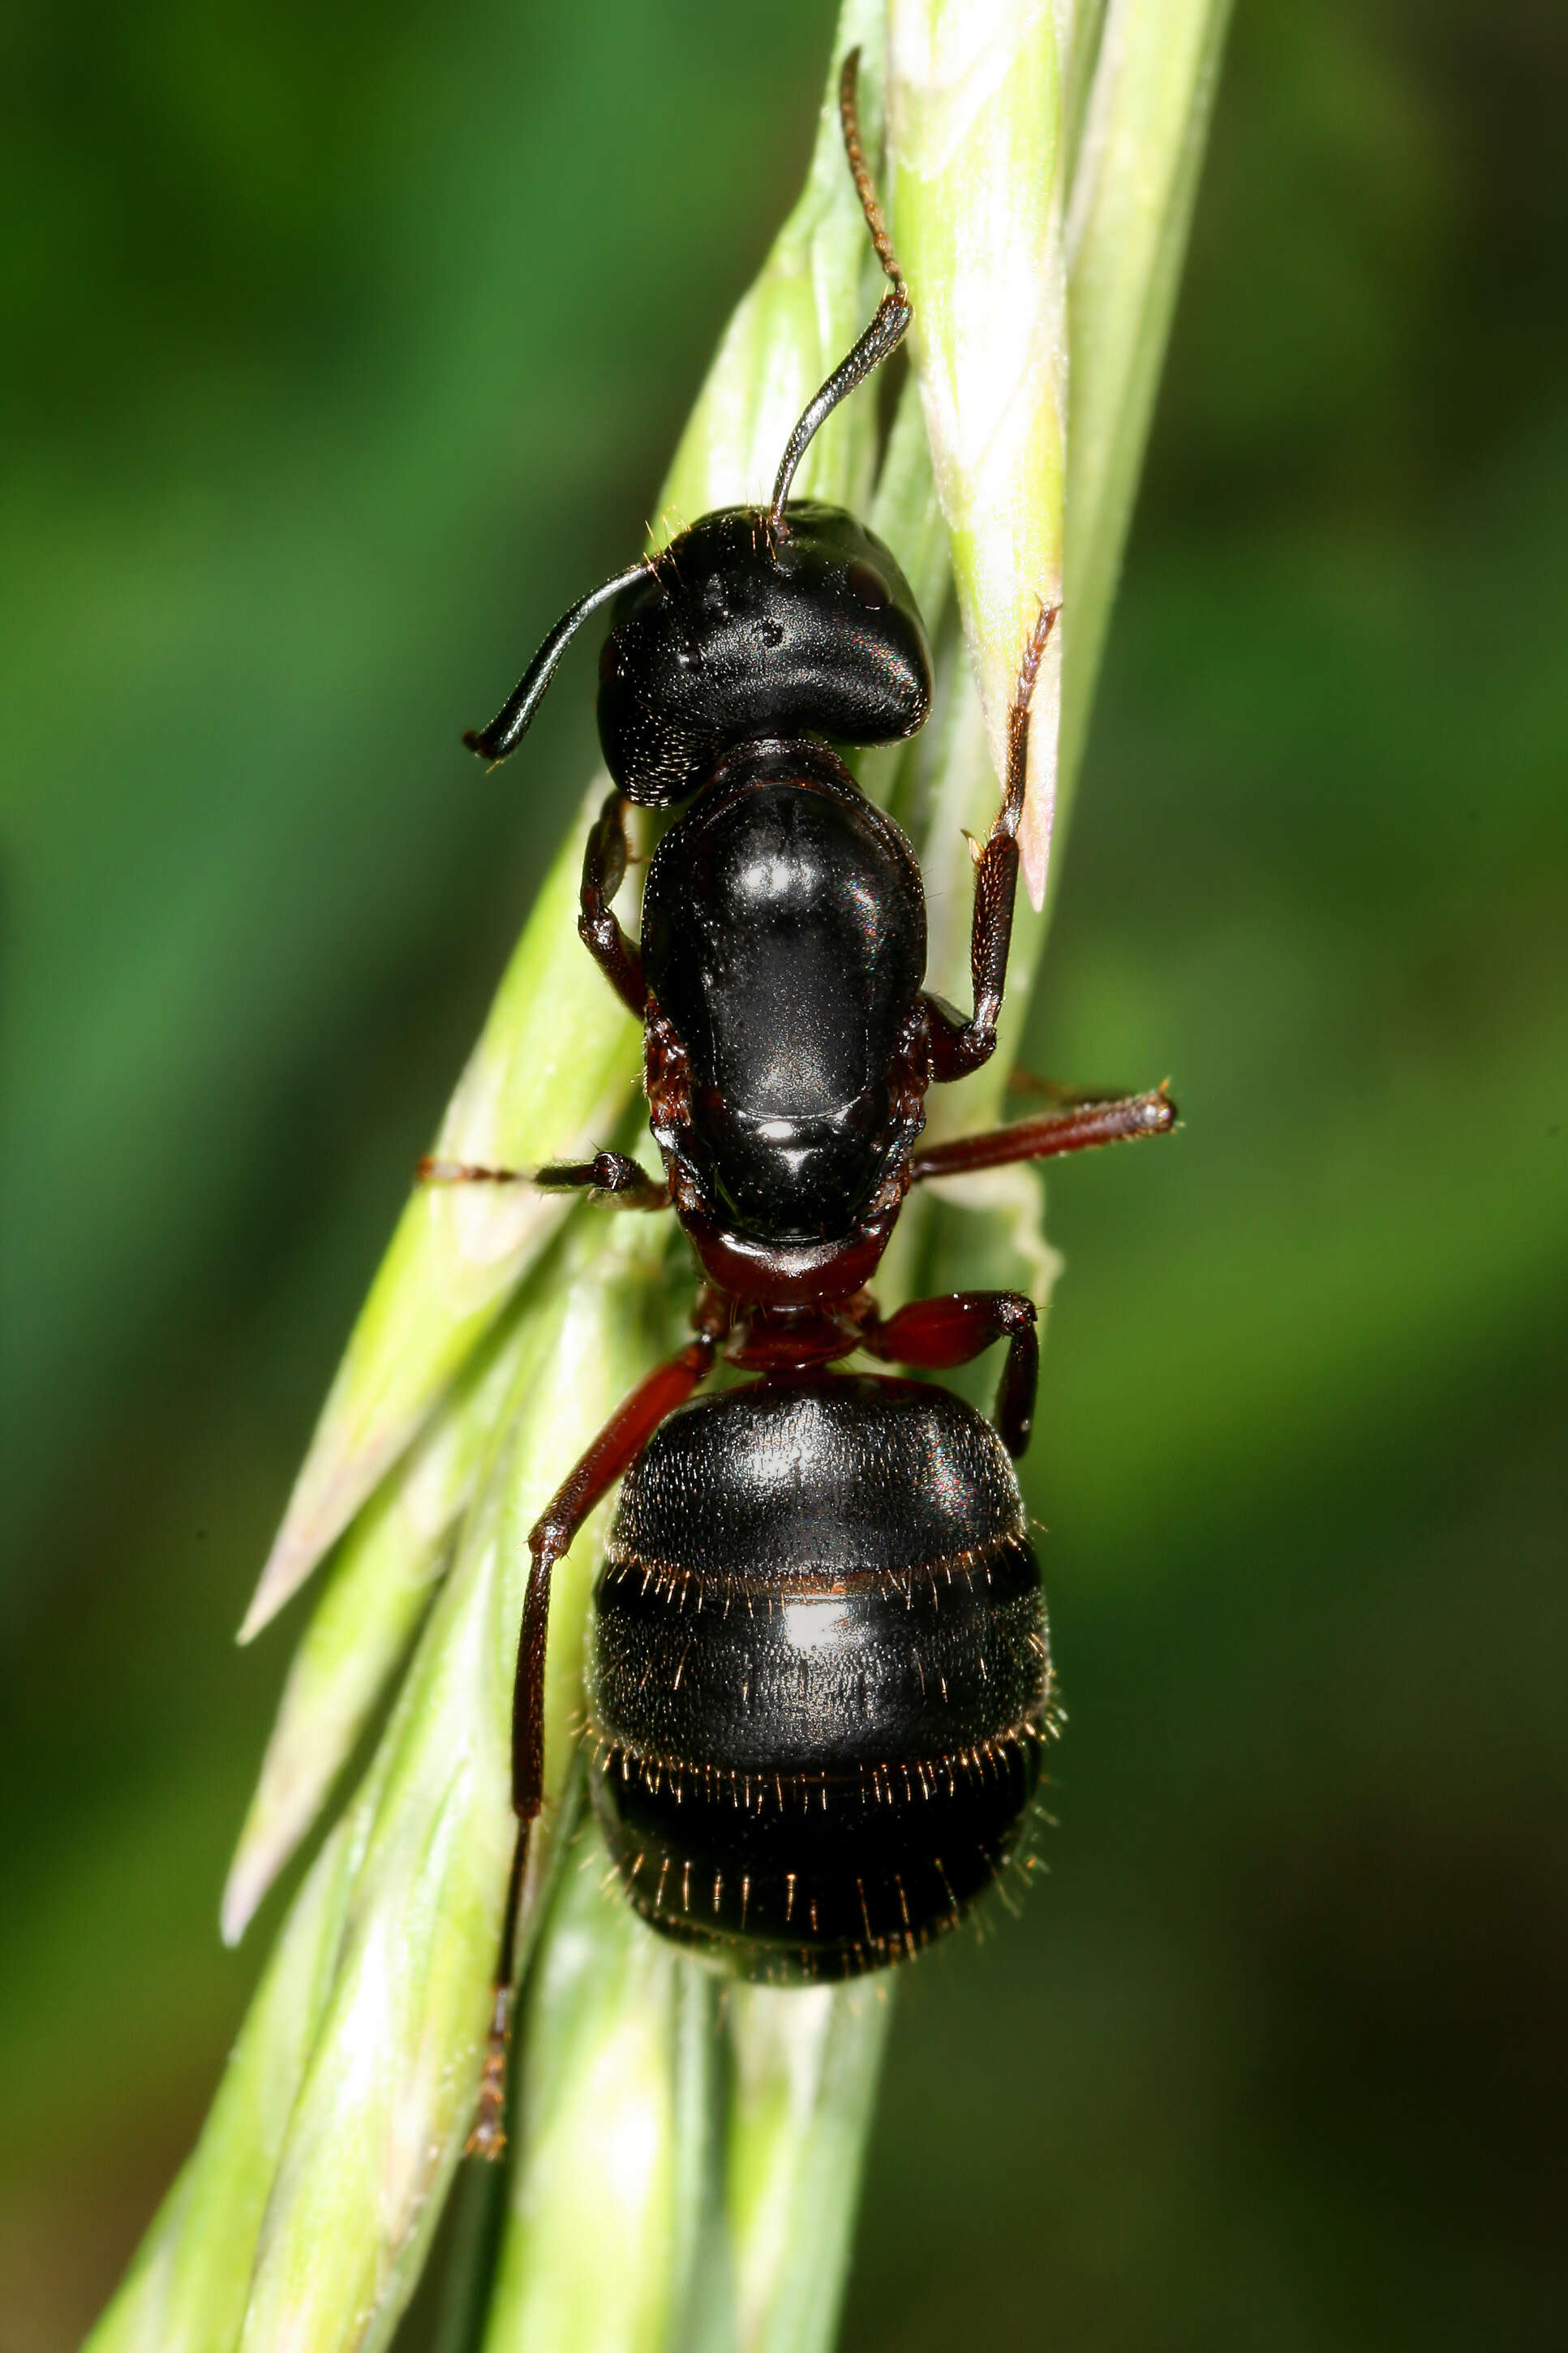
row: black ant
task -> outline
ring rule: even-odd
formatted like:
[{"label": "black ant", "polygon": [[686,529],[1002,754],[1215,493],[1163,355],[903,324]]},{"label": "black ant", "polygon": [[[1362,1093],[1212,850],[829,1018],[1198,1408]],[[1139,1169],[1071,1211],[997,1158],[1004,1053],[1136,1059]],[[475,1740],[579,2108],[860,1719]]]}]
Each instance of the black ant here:
[{"label": "black ant", "polygon": [[[1038,1371],[1035,1305],[1018,1293],[969,1293],[912,1303],[884,1321],[867,1289],[913,1183],[1170,1130],[1176,1113],[1163,1089],[920,1149],[926,1090],[979,1070],[994,1050],[1015,904],[1031,690],[1057,611],[1043,608],[1018,676],[1003,802],[975,865],[969,1018],[922,989],[927,931],[921,878],[910,847],[823,738],[868,746],[910,737],[930,711],[931,658],[915,599],[889,551],[846,511],[788,498],[797,463],[823,419],[900,343],[912,313],[858,144],[854,54],[839,88],[847,149],[889,288],[870,326],[809,405],[786,447],[768,509],[720,510],[570,608],[495,721],[465,741],[493,761],[517,747],[573,633],[612,599],[596,712],[613,791],[586,845],[579,932],[646,1034],[646,1091],[664,1179],[614,1151],[531,1177],[641,1209],[673,1208],[703,1272],[690,1343],[626,1397],[533,1527],[514,1697],[512,1798],[519,1824],[474,2149],[500,2151],[517,1901],[542,1782],[542,1688],[552,1569],[595,1504],[624,1481],[596,1594],[586,1690],[593,1800],[627,1898],[651,1926],[744,1976],[785,1983],[836,1978],[910,1957],[973,1903],[1010,1856],[1037,1783],[1051,1706],[1051,1665],[1040,1577],[1012,1463],[1027,1447]],[[954,1367],[1006,1341],[994,1426],[940,1386],[827,1369],[853,1351],[921,1370]],[[612,910],[627,863],[625,804],[691,804],[652,854],[637,944]],[[719,1355],[754,1382],[694,1399]],[[510,1181],[517,1173],[426,1162],[427,1179]]]}]

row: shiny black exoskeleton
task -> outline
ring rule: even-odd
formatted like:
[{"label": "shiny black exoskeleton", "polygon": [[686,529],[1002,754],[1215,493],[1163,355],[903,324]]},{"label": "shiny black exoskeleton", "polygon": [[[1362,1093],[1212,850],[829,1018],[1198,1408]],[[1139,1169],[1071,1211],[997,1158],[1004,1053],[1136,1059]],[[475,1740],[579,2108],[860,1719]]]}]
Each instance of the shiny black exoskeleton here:
[{"label": "shiny black exoskeleton", "polygon": [[666,1419],[626,1474],[598,1587],[587,1702],[595,1802],[629,1898],[649,1922],[749,1976],[787,1982],[838,1978],[916,1951],[981,1893],[1011,1851],[1037,1778],[1050,1702],[1050,1664],[1039,1576],[1015,1477],[994,1430],[944,1389],[901,1380],[827,1375],[694,1399]]},{"label": "shiny black exoskeleton", "polygon": [[747,740],[811,734],[866,745],[900,741],[921,726],[930,708],[931,680],[927,637],[910,587],[888,547],[847,512],[813,501],[791,501],[784,511],[787,530],[772,530],[758,511],[728,508],[702,518],[616,595],[600,664],[597,721],[606,766],[629,800],[660,807],[689,798],[707,784],[725,749]]},{"label": "shiny black exoskeleton", "polygon": [[[648,1100],[675,1205],[710,1276],[727,1290],[755,1296],[759,1251],[769,1260],[773,1294],[819,1295],[820,1246],[859,1240],[858,1287],[890,1232],[930,1073],[923,892],[917,862],[901,831],[864,797],[825,737],[869,746],[907,738],[928,714],[932,680],[925,632],[910,588],[888,548],[847,513],[810,501],[784,503],[783,477],[773,512],[730,508],[701,519],[656,558],[572,608],[475,748],[502,757],[525,730],[572,628],[606,595],[614,598],[600,668],[597,723],[615,791],[588,845],[581,930],[614,985],[647,1027]],[[662,807],[697,797],[656,849],[647,881],[640,944],[626,940],[610,906],[626,865],[624,803]],[[818,1245],[815,1257],[780,1260],[777,1245]]]},{"label": "shiny black exoskeleton", "polygon": [[[1011,1462],[1027,1445],[1038,1363],[1034,1304],[1016,1293],[965,1293],[912,1303],[884,1320],[867,1289],[911,1183],[1169,1128],[1175,1114],[1163,1091],[921,1149],[928,1089],[979,1068],[994,1050],[1010,941],[1034,677],[1056,616],[1046,607],[1022,656],[1002,807],[975,861],[969,1017],[924,991],[925,902],[917,860],[898,826],[864,797],[835,745],[895,743],[920,728],[931,705],[931,658],[914,597],[889,551],[845,512],[787,498],[795,466],[821,420],[900,340],[911,314],[858,145],[851,58],[840,90],[849,160],[891,288],[868,331],[806,409],[784,455],[769,507],[716,512],[564,615],[492,724],[466,740],[492,760],[516,747],[574,630],[608,603],[597,717],[614,789],[586,842],[579,931],[645,1033],[645,1085],[663,1180],[618,1152],[535,1171],[531,1181],[677,1216],[703,1272],[690,1343],[627,1397],[534,1526],[513,1711],[513,1799],[520,1827],[476,2147],[499,2147],[516,1897],[542,1787],[542,1690],[552,1570],[596,1501],[625,1479],[596,1598],[587,1678],[594,1802],[628,1898],[652,1925],[746,1976],[783,1982],[844,1976],[908,1957],[960,1918],[1018,1845],[1052,1713],[1051,1672],[1039,1577]],[[957,1366],[1001,1340],[1007,1346],[994,1428],[939,1387],[828,1369],[851,1353],[920,1370]],[[637,942],[622,932],[612,904],[627,869],[626,803],[685,807],[653,852]],[[753,1384],[695,1400],[720,1355]],[[426,1163],[431,1178],[512,1180],[516,1172]]]},{"label": "shiny black exoskeleton", "polygon": [[685,1054],[689,1092],[677,1117],[655,1120],[654,1134],[669,1164],[684,1164],[727,1234],[762,1243],[820,1243],[852,1233],[898,1153],[907,1156],[924,1121],[909,1087],[900,1083],[925,963],[925,908],[919,869],[902,832],[859,793],[842,764],[821,744],[753,743],[717,765],[700,798],[660,842],[649,868],[643,906],[641,952],[647,991]]}]

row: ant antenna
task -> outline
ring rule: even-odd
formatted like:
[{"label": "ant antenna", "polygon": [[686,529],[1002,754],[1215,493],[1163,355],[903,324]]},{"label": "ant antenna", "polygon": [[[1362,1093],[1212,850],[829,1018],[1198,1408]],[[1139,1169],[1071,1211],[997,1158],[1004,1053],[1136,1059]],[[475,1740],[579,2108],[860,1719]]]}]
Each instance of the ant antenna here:
[{"label": "ant antenna", "polygon": [[637,565],[593,590],[573,605],[551,630],[496,718],[481,730],[466,732],[462,740],[467,747],[494,764],[509,756],[525,734],[568,644],[579,628],[599,607],[644,576],[648,567],[641,558]]},{"label": "ant antenna", "polygon": [[839,85],[839,108],[847,157],[875,250],[889,284],[871,323],[811,401],[792,433],[777,472],[768,519],[771,533],[784,531],[784,508],[793,478],[813,437],[838,404],[898,346],[912,320],[912,306],[887,229],[859,134],[857,99],[860,52],[858,47],[845,59]]},{"label": "ant antenna", "polygon": [[860,139],[857,101],[860,50],[858,46],[847,56],[840,78],[839,104],[842,133],[848,164],[876,253],[891,288],[904,293],[906,282],[894,253]]}]

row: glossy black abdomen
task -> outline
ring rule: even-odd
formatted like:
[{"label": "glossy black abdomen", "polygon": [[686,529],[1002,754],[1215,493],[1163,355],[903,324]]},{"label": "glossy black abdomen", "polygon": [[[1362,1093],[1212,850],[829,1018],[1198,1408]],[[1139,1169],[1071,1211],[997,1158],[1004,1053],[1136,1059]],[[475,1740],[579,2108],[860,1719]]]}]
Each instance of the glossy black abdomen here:
[{"label": "glossy black abdomen", "polygon": [[899,1044],[919,994],[926,957],[924,901],[918,868],[903,834],[859,794],[831,752],[808,743],[745,747],[660,843],[650,867],[642,915],[642,956],[649,987],[691,1058],[691,1132],[682,1141],[711,1189],[720,1216],[737,1231],[784,1240],[831,1240],[849,1232],[880,1181],[900,1121],[893,1107]]},{"label": "glossy black abdomen", "polygon": [[629,1898],[653,1925],[747,1976],[784,1982],[840,1976],[897,1961],[958,1920],[1013,1852],[1035,1786],[1051,1697],[1047,1626],[1038,1575],[1012,1468],[992,1427],[948,1391],[911,1381],[825,1375],[792,1383],[766,1383],[696,1401],[668,1418],[626,1477],[598,1588],[588,1688],[595,1801]]}]

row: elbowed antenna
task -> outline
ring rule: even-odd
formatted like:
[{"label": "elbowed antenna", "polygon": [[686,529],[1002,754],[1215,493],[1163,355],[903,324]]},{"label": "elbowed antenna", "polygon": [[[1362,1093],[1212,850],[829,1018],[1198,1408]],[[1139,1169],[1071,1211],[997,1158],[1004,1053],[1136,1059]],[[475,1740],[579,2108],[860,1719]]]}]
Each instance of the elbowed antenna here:
[{"label": "elbowed antenna", "polygon": [[858,83],[860,51],[858,46],[847,56],[840,78],[839,104],[842,133],[848,164],[873,245],[890,287],[898,292],[906,293],[904,276],[895,256],[860,137],[858,110]]},{"label": "elbowed antenna", "polygon": [[770,528],[776,532],[784,528],[784,510],[793,478],[813,437],[838,404],[898,347],[912,319],[912,306],[887,229],[859,135],[857,98],[860,50],[857,47],[847,56],[840,78],[839,106],[846,153],[870,236],[889,286],[868,328],[816,395],[792,433],[777,473],[769,514]]},{"label": "elbowed antenna", "polygon": [[901,286],[885,295],[869,327],[815,396],[795,428],[783,458],[773,489],[769,515],[770,526],[776,532],[784,527],[784,512],[793,478],[813,437],[838,404],[898,346],[912,318],[912,307]]},{"label": "elbowed antenna", "polygon": [[570,639],[589,616],[624,589],[637,583],[647,571],[646,561],[640,562],[595,589],[573,605],[552,629],[496,718],[483,730],[464,732],[464,745],[493,763],[510,754],[526,733]]}]

